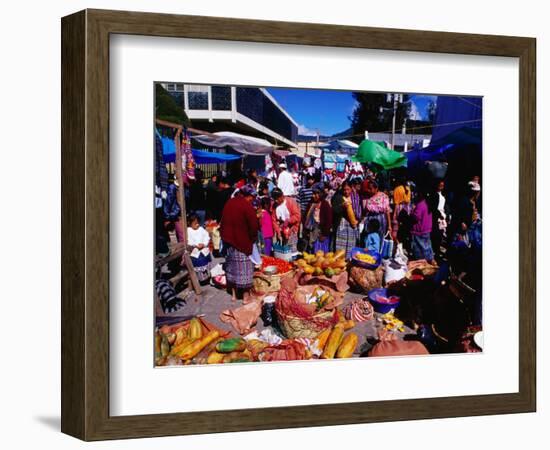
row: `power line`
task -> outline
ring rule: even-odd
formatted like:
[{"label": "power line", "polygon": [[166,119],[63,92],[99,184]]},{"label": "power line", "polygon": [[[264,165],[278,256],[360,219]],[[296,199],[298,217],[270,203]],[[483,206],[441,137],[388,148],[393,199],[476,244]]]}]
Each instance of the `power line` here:
[{"label": "power line", "polygon": [[[483,119],[471,119],[473,120],[460,121],[444,123],[440,124],[421,126],[416,127],[408,128],[408,130],[416,130],[428,128],[434,128],[444,126],[463,124],[475,122],[481,122]],[[337,140],[354,137],[364,136],[364,133],[360,133],[356,134],[342,136],[338,136]],[[385,131],[377,131],[372,133],[391,133],[391,130],[387,130]],[[329,139],[332,140],[334,139]]]}]

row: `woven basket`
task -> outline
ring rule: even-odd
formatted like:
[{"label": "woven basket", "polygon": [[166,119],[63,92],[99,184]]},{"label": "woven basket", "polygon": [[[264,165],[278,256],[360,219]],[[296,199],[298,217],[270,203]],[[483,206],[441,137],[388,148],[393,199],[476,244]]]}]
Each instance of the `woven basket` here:
[{"label": "woven basket", "polygon": [[314,316],[316,321],[305,319],[289,315],[278,315],[278,323],[285,336],[290,339],[301,338],[315,339],[320,333],[322,331],[338,322],[338,318],[336,310],[331,311],[324,311]]},{"label": "woven basket", "polygon": [[283,274],[267,275],[261,272],[255,272],[253,279],[253,289],[255,293],[260,294],[265,294],[280,291],[281,287],[281,282],[284,278],[288,277],[292,277],[294,274],[294,270],[291,270]]},{"label": "woven basket", "polygon": [[[281,290],[275,304],[275,309],[277,316],[277,322],[283,333],[288,339],[301,338],[315,339],[319,333],[328,327],[335,325],[339,320],[336,307],[333,309],[320,311],[307,317],[291,313],[292,308],[283,307],[283,296],[287,303],[294,301],[294,305],[299,307],[300,303],[296,300],[296,295],[297,291],[306,292],[311,292],[316,286],[302,286],[293,291]],[[340,304],[342,300],[342,294],[331,290],[334,297]],[[329,289],[324,286],[323,289]]]}]

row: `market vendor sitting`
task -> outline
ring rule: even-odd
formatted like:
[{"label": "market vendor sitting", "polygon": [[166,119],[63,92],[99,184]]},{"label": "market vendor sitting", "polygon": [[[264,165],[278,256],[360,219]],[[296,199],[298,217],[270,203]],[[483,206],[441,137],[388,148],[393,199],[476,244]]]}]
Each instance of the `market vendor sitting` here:
[{"label": "market vendor sitting", "polygon": [[191,251],[190,255],[198,280],[201,284],[205,284],[209,282],[210,278],[210,270],[212,261],[212,257],[209,249],[210,237],[208,232],[200,225],[198,216],[193,214],[188,217],[188,226],[187,230],[188,240],[188,245]]}]

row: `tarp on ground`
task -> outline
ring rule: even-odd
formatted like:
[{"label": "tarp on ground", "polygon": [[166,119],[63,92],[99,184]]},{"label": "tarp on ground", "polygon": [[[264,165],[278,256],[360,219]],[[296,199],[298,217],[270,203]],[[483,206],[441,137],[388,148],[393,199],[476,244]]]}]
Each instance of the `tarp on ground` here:
[{"label": "tarp on ground", "polygon": [[[241,158],[241,155],[226,154],[210,152],[203,150],[192,149],[192,152],[195,159],[195,163],[200,164],[213,164],[230,162]],[[161,138],[163,149],[163,159],[165,163],[171,163],[175,162],[176,155],[175,152],[175,144],[173,139],[163,136]]]},{"label": "tarp on ground", "polygon": [[398,152],[390,149],[386,147],[386,143],[368,140],[363,140],[359,146],[356,155],[352,157],[352,161],[364,163],[374,163],[387,170],[407,166],[407,158],[404,153]]},{"label": "tarp on ground", "polygon": [[227,131],[209,134],[197,135],[192,136],[193,139],[209,147],[216,147],[218,148],[229,147],[237,152],[242,154],[255,156],[271,154],[275,148],[268,140]]}]

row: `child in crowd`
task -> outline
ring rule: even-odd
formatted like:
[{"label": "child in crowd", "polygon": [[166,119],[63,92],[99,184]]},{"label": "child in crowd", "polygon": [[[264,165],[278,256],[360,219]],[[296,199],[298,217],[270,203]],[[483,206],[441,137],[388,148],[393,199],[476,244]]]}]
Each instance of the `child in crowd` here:
[{"label": "child in crowd", "polygon": [[212,259],[209,248],[210,237],[207,231],[200,225],[198,216],[194,215],[190,215],[188,219],[188,226],[187,230],[188,238],[188,245],[191,250],[190,256],[199,282],[204,285],[209,282]]},{"label": "child in crowd", "polygon": [[271,201],[270,197],[265,197],[261,199],[261,208],[259,216],[260,226],[260,230],[262,235],[263,243],[263,253],[267,256],[271,256],[272,251],[273,237],[274,234],[272,218]]},{"label": "child in crowd", "polygon": [[381,249],[381,241],[379,233],[380,225],[379,220],[375,219],[370,219],[367,224],[367,234],[365,240],[365,248],[369,251],[380,253]]}]

